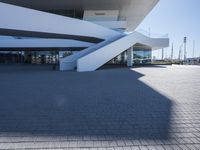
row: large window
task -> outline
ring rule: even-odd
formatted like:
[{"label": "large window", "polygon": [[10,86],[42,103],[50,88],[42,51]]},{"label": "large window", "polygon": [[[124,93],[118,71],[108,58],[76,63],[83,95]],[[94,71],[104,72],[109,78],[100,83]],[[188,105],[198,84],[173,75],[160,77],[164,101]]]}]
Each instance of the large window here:
[{"label": "large window", "polygon": [[[140,49],[134,49],[133,52],[133,58],[134,64],[149,64],[151,63],[152,55],[152,51],[150,50],[144,49],[146,50]],[[108,62],[107,64],[117,64],[126,65],[127,63],[127,58],[128,56],[127,51],[125,51]]]},{"label": "large window", "polygon": [[[31,53],[27,53],[25,58],[25,62],[26,61],[32,64],[57,64],[59,60],[57,59],[59,59],[58,56],[58,52],[56,51],[32,51]],[[28,59],[31,58],[31,60]]]},{"label": "large window", "polygon": [[134,59],[134,63],[137,64],[143,64],[150,63],[151,62],[152,52],[151,50],[135,50],[133,51]]},{"label": "large window", "polygon": [[133,51],[134,57],[134,59],[151,59],[151,54],[152,56],[151,51]]}]

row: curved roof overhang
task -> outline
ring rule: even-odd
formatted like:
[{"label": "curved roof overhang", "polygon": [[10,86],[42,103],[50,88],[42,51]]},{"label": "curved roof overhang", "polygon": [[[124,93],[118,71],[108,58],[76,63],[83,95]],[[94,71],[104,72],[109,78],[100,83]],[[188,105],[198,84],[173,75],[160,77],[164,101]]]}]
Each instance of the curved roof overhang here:
[{"label": "curved roof overhang", "polygon": [[92,10],[119,10],[119,18],[126,19],[126,20],[128,24],[128,30],[131,31],[135,30],[137,27],[153,8],[157,3],[160,0],[58,0],[8,0],[0,0],[0,2],[3,2],[16,5],[25,7],[44,11],[51,10],[58,10],[71,9]]}]

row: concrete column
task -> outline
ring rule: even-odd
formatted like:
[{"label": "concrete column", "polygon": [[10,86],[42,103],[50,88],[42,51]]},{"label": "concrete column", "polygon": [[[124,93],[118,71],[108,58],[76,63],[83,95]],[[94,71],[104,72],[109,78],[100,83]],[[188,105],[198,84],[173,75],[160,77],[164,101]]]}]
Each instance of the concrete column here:
[{"label": "concrete column", "polygon": [[126,52],[127,51],[123,52],[123,57],[122,55],[123,59],[123,62],[124,64],[127,63],[127,56]]},{"label": "concrete column", "polygon": [[132,67],[133,65],[133,47],[132,47],[128,49],[127,52],[127,65],[128,67]]}]

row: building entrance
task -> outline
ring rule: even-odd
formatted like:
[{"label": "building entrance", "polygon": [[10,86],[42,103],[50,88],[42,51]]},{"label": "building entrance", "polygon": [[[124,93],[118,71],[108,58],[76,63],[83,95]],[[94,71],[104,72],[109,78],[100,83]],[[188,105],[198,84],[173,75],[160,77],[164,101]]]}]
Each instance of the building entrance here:
[{"label": "building entrance", "polygon": [[25,52],[24,59],[25,57],[25,63],[34,64],[58,64],[59,60],[59,56],[57,51],[33,51],[29,52]]}]

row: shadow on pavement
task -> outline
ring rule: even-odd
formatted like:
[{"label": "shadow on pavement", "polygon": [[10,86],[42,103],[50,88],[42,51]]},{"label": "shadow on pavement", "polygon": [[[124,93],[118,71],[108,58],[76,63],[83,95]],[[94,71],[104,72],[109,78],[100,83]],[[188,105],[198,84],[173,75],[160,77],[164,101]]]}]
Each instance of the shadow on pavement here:
[{"label": "shadow on pavement", "polygon": [[94,72],[81,73],[71,72],[48,72],[43,71],[40,73],[34,74],[31,72],[27,72],[23,74],[18,72],[10,74],[0,74],[0,89],[1,93],[0,108],[0,134],[18,134],[40,135],[83,136],[99,136],[110,137],[114,139],[122,138],[141,139],[165,139],[169,138],[170,122],[170,112],[172,105],[171,100],[162,95],[150,87],[138,80],[144,75],[128,69],[113,69],[111,70],[102,70]]}]

